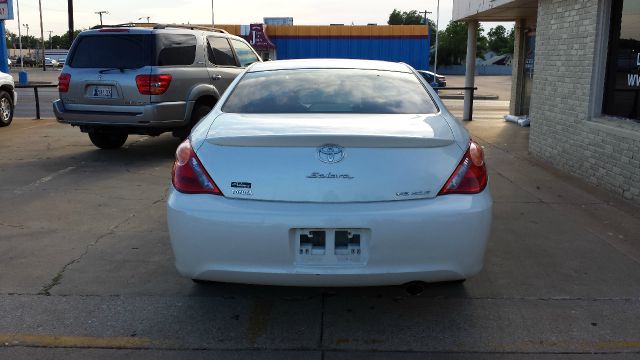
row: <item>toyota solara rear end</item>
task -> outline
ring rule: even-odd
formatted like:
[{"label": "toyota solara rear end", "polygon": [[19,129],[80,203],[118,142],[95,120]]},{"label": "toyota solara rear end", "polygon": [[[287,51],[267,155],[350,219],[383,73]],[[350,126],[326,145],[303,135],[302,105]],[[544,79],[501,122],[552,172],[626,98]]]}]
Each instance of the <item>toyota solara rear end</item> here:
[{"label": "toyota solara rear end", "polygon": [[168,202],[168,224],[178,272],[191,279],[259,284],[308,286],[356,286],[401,284],[413,281],[433,282],[465,279],[481,270],[490,229],[492,203],[482,148],[471,140],[466,130],[445,108],[433,91],[412,68],[404,64],[354,60],[294,60],[254,64],[233,83],[211,113],[195,127],[189,139],[178,147],[173,172],[173,186]]}]

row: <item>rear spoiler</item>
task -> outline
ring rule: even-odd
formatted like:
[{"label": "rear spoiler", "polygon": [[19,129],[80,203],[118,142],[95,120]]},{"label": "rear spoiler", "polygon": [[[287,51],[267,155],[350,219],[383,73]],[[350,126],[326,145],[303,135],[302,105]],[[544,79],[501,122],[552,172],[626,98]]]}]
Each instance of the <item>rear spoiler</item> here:
[{"label": "rear spoiler", "polygon": [[451,144],[455,141],[450,138],[441,138],[410,136],[376,135],[305,134],[304,134],[284,134],[280,135],[252,135],[230,136],[214,136],[207,138],[207,142],[213,144],[223,146],[252,147],[310,147],[336,143],[346,147],[363,148],[422,148],[443,147]]}]

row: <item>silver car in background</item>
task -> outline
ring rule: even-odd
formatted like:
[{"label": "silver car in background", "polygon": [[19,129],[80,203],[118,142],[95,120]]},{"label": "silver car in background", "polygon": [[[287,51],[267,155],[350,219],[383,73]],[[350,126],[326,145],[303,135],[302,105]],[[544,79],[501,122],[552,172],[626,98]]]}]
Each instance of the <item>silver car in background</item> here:
[{"label": "silver car in background", "polygon": [[124,144],[129,134],[159,135],[164,132],[173,131],[175,136],[186,137],[194,124],[209,112],[235,77],[242,72],[247,65],[262,61],[247,42],[222,30],[204,29],[189,26],[169,25],[157,25],[152,28],[144,28],[125,26],[105,26],[82,32],[74,41],[60,76],[58,89],[60,97],[53,105],[55,115],[59,122],[79,126],[97,147],[105,149],[118,148]]}]

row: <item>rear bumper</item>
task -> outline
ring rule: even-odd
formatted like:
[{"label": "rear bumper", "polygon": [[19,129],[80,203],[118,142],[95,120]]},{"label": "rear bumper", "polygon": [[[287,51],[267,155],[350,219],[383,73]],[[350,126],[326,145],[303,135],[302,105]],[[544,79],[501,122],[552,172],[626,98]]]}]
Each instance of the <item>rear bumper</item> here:
[{"label": "rear bumper", "polygon": [[169,129],[182,127],[188,124],[188,119],[186,115],[189,109],[193,107],[193,102],[171,102],[132,107],[131,112],[115,111],[74,111],[66,109],[62,100],[59,99],[53,102],[53,107],[54,113],[58,122],[69,124],[76,126],[122,126],[148,128],[164,128]]},{"label": "rear bumper", "polygon": [[[168,221],[171,241],[178,271],[186,277],[215,281],[292,286],[364,286],[401,284],[413,281],[433,282],[462,279],[473,275],[481,270],[491,223],[492,200],[488,188],[484,192],[474,195],[454,195],[440,196],[433,199],[354,204],[321,204],[273,202],[229,199],[217,196],[185,194],[172,190],[168,202]],[[352,263],[329,262],[322,264],[301,263],[296,249],[299,239],[295,229],[365,229],[369,235],[366,244],[366,260],[356,264]]]}]

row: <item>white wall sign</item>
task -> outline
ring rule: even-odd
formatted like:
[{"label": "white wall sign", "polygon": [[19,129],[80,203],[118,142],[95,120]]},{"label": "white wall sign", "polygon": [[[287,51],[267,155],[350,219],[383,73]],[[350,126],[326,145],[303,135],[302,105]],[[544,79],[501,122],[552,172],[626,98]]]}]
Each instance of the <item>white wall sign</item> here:
[{"label": "white wall sign", "polygon": [[9,20],[13,19],[13,2],[10,0],[0,0],[0,20]]}]

